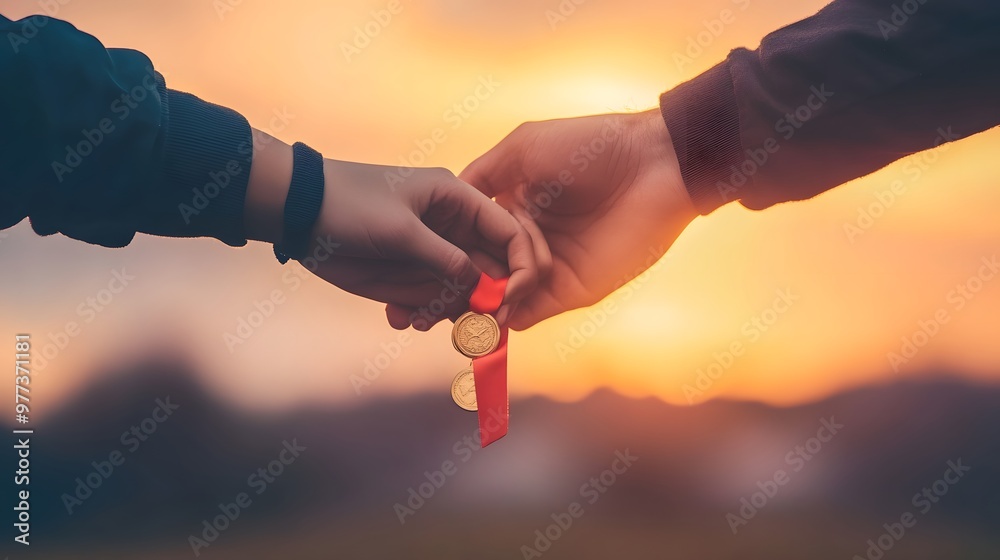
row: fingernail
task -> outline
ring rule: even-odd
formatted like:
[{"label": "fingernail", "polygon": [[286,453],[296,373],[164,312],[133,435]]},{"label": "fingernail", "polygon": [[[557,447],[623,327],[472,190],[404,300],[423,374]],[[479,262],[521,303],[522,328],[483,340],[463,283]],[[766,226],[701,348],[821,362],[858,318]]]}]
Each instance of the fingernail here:
[{"label": "fingernail", "polygon": [[498,311],[496,317],[497,322],[501,327],[505,327],[510,315],[510,305],[503,305]]}]

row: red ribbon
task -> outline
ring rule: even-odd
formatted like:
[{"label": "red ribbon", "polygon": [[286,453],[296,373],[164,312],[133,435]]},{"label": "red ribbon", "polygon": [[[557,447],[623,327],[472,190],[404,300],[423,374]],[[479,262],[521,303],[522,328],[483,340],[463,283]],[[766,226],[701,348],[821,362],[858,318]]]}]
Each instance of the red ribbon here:
[{"label": "red ribbon", "polygon": [[[492,353],[473,359],[473,367],[481,442],[483,448],[504,436],[508,430],[509,406],[507,387],[507,327],[501,327],[499,345]],[[495,314],[502,302],[508,278],[496,280],[483,273],[470,299],[470,310],[478,314]]]}]

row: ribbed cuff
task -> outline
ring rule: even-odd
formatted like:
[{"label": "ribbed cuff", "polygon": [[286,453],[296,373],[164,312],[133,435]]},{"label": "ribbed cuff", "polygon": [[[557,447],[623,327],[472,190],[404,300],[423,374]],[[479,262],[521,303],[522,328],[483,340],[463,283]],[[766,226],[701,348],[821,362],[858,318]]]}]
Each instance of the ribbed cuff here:
[{"label": "ribbed cuff", "polygon": [[243,220],[245,198],[252,160],[253,140],[251,129],[245,118],[234,111],[202,100],[190,94],[167,89],[167,131],[164,150],[163,187],[172,207],[163,209],[160,234],[181,237],[214,237],[232,246],[242,246],[246,244]]},{"label": "ribbed cuff", "polygon": [[740,137],[739,114],[735,92],[727,61],[723,62],[695,78],[661,95],[660,102],[661,112],[672,139],[685,185],[696,208],[702,214],[707,214],[719,207],[740,197],[740,191],[746,184],[732,184],[731,177],[742,162],[742,151]]}]

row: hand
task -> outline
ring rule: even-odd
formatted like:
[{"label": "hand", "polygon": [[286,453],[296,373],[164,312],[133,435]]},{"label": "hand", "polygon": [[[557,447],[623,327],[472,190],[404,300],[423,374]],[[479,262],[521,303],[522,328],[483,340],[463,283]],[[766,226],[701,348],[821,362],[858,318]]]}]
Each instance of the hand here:
[{"label": "hand", "polygon": [[[531,237],[511,214],[445,169],[414,169],[402,182],[389,180],[390,174],[398,174],[397,168],[326,159],[324,163],[325,189],[321,211],[312,233],[312,245],[302,263],[316,275],[351,293],[390,304],[389,321],[396,329],[412,325],[425,331],[440,319],[456,317],[467,308],[469,295],[479,281],[481,265],[493,276],[510,273],[504,305],[520,300],[534,288],[538,278]],[[280,235],[284,200],[291,175],[291,148],[281,142],[268,144],[255,154],[247,196],[246,227],[249,237],[274,242]],[[424,313],[419,321],[411,314],[429,306],[431,314]]]},{"label": "hand", "polygon": [[[513,329],[525,329],[545,319],[565,311],[594,304],[656,262],[697,213],[685,189],[670,136],[658,110],[635,114],[614,114],[522,124],[490,151],[475,161],[459,176],[508,209],[536,239],[536,257],[541,274],[539,288],[517,304],[509,323]],[[547,242],[548,251],[538,244],[539,236]]]}]

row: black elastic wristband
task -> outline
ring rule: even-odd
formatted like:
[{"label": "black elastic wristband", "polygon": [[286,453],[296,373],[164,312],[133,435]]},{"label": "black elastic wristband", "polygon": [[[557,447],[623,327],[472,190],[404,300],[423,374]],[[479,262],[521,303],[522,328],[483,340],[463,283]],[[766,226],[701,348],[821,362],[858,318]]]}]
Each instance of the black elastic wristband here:
[{"label": "black elastic wristband", "polygon": [[284,264],[290,259],[300,260],[305,257],[309,247],[312,228],[320,213],[324,191],[323,155],[304,144],[298,142],[293,145],[293,173],[284,209],[283,242],[274,246],[275,255],[280,263]]}]

